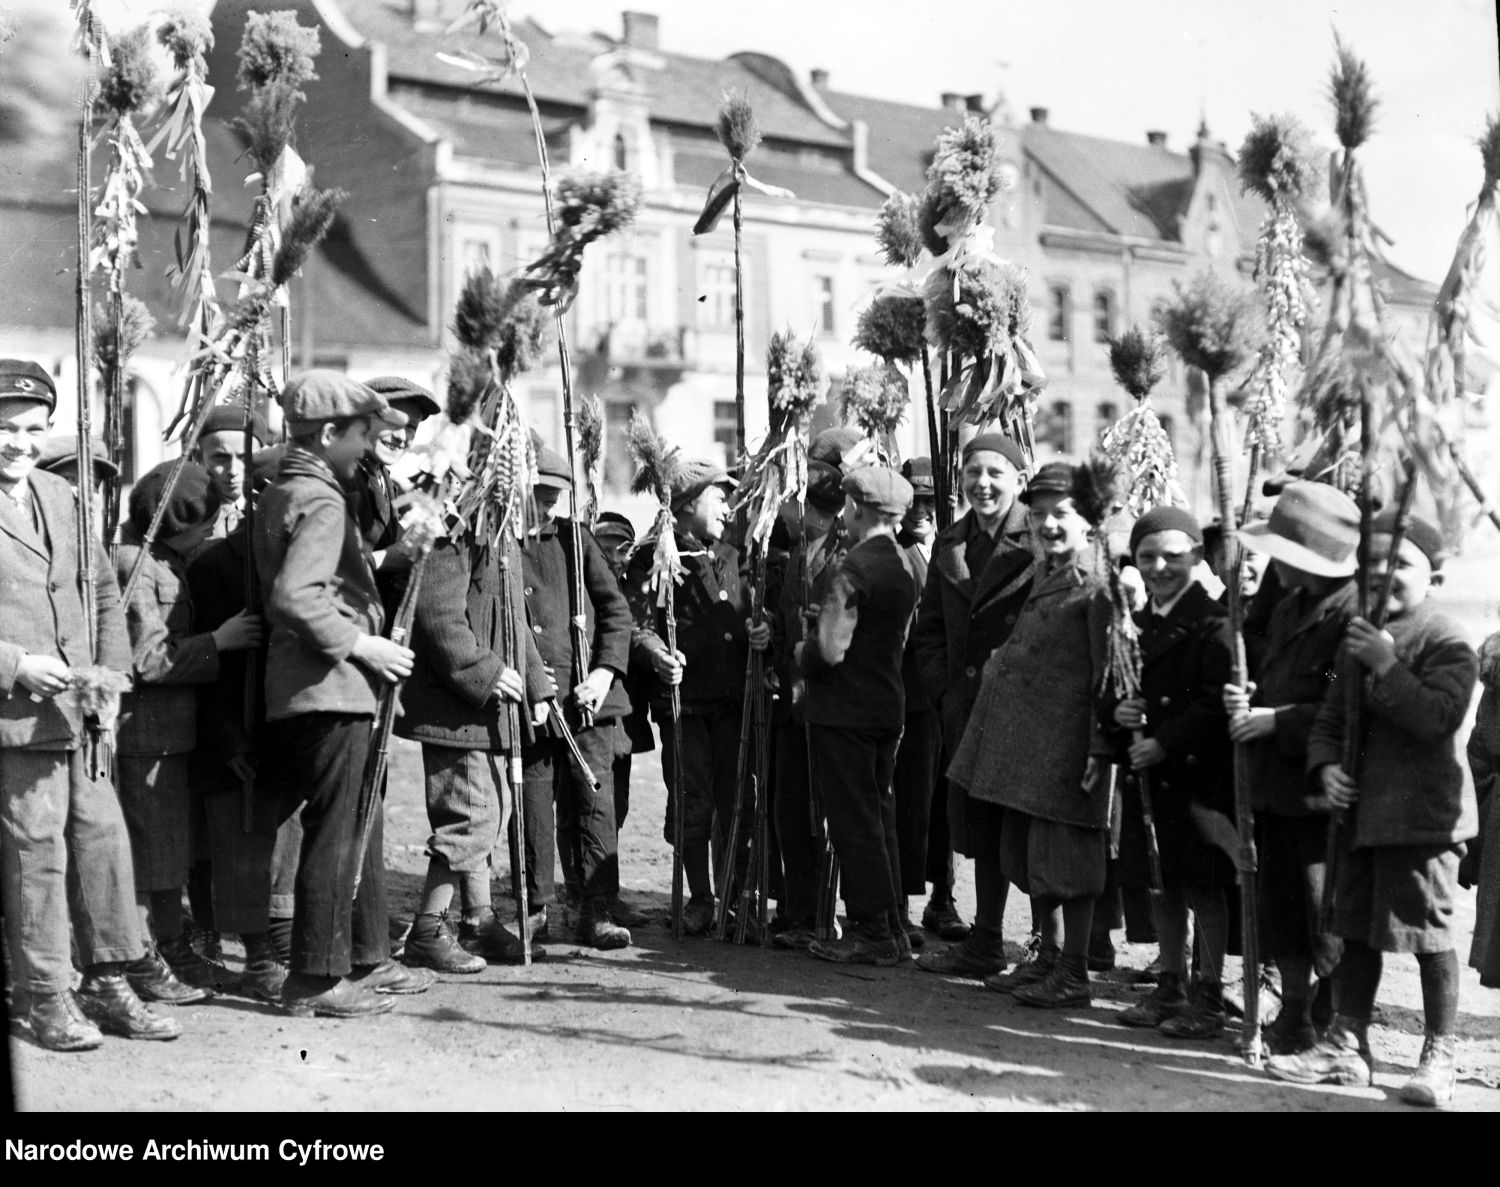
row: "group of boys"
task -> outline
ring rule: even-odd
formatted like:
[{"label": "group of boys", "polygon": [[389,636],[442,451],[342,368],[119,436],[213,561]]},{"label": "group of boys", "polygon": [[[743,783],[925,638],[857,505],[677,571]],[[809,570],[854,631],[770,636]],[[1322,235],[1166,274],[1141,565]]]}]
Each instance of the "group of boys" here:
[{"label": "group of boys", "polygon": [[[618,829],[628,811],[630,755],[653,747],[647,709],[661,731],[668,843],[681,794],[686,933],[702,935],[749,872],[753,794],[738,772],[748,654],[765,652],[774,701],[770,896],[779,906],[765,941],[840,962],[894,965],[924,945],[906,902],[931,886],[923,927],[958,944],[917,961],[927,971],[980,978],[1033,1004],[1086,1002],[1088,989],[1036,994],[1057,958],[1002,977],[1005,861],[976,855],[977,916],[968,928],[953,905],[953,832],[962,830],[964,792],[941,777],[968,728],[989,659],[1003,650],[1033,588],[1038,556],[1022,497],[1026,460],[1014,441],[985,432],[963,446],[958,474],[968,513],[939,533],[930,463],[916,458],[896,473],[848,429],[813,441],[806,501],[787,517],[759,621],[733,534],[730,474],[708,461],[683,464],[670,496],[683,575],[674,592],[675,641],[629,521],[606,512],[592,531],[554,512],[573,480],[569,460],[539,448],[531,525],[519,547],[455,534],[431,546],[408,646],[387,636],[417,544],[402,534],[390,469],[437,401],[410,381],[306,372],[282,392],[287,444],[247,457],[267,435],[239,410],[217,409],[174,484],[162,466],[136,483],[117,556],[79,574],[73,491],[39,466],[57,397],[51,377],[34,363],[0,359],[0,771],[4,785],[4,911],[19,1012],[44,1046],[95,1047],[103,1030],[138,1038],[174,1038],[179,1028],[141,1001],[196,1001],[227,980],[215,943],[191,945],[180,906],[186,886],[197,923],[242,936],[247,990],[301,1015],[368,1016],[448,975],[516,961],[549,931],[554,847],[563,855],[565,912],[579,943],[622,948],[645,918],[619,898]],[[1374,624],[1354,615],[1354,504],[1329,486],[1295,482],[1245,542],[1272,557],[1277,598],[1247,686],[1229,685],[1224,610],[1197,582],[1204,534],[1180,509],[1154,508],[1133,526],[1129,558],[1143,576],[1141,693],[1099,702],[1100,726],[1123,772],[1116,882],[1149,889],[1162,960],[1157,988],[1120,1020],[1198,1039],[1220,1031],[1231,867],[1200,839],[1202,812],[1223,811],[1231,741],[1249,747],[1262,851],[1261,915],[1287,1003],[1272,1032],[1274,1076],[1369,1082],[1368,1028],[1383,951],[1415,951],[1421,967],[1429,1040],[1407,1098],[1441,1104],[1451,1092],[1458,970],[1448,927],[1458,851],[1475,829],[1472,784],[1454,744],[1477,673],[1472,647],[1424,599],[1442,559],[1442,537],[1418,518],[1391,558],[1392,516],[1377,520],[1371,579],[1392,589]],[[383,688],[406,682],[398,734],[421,743],[431,833],[427,876],[401,964],[391,958],[381,842],[381,789],[366,786],[372,723]],[[520,939],[491,906],[490,865],[515,793],[520,827],[509,830]],[[1333,937],[1319,925],[1325,819],[1358,803],[1337,868]],[[1362,684],[1363,770],[1346,770],[1344,688]],[[848,923],[840,939],[818,914],[836,857]],[[130,677],[122,713],[108,692],[89,695],[100,668]],[[1311,1016],[1317,979],[1333,982],[1333,1015],[1320,1034]],[[119,792],[97,757],[117,735]],[[1198,975],[1188,980],[1188,917],[1196,921]],[[1155,792],[1154,831],[1143,827],[1143,789]],[[128,607],[119,588],[140,568]],[[74,992],[70,941],[84,976]]]}]

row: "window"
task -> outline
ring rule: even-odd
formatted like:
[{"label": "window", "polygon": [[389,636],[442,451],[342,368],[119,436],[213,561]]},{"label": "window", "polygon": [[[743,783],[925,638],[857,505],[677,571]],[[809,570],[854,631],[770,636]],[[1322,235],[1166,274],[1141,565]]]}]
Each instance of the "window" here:
[{"label": "window", "polygon": [[1066,455],[1073,453],[1074,441],[1074,418],[1072,406],[1065,401],[1056,401],[1049,407],[1044,433],[1039,434],[1057,453]]},{"label": "window", "polygon": [[1095,292],[1093,309],[1094,321],[1094,342],[1099,343],[1107,343],[1114,333],[1114,296],[1112,292],[1102,289]]},{"label": "window", "polygon": [[732,262],[716,260],[704,262],[701,267],[699,300],[700,310],[699,324],[701,328],[711,330],[732,330],[734,326],[735,308],[735,274]]},{"label": "window", "polygon": [[628,170],[628,153],[626,140],[623,134],[616,133],[613,142],[614,167],[620,171]]},{"label": "window", "polygon": [[1048,337],[1054,341],[1065,342],[1069,340],[1070,304],[1070,292],[1066,286],[1056,285],[1049,288],[1049,310]]},{"label": "window", "polygon": [[820,333],[831,335],[835,333],[834,283],[833,277],[828,275],[815,275],[812,280],[813,315],[814,323]]},{"label": "window", "polygon": [[1096,406],[1096,424],[1097,432],[1101,435],[1110,428],[1118,417],[1118,407],[1113,401],[1103,401]]},{"label": "window", "polygon": [[465,238],[462,243],[460,256],[465,277],[488,268],[493,268],[493,262],[490,255],[490,243],[485,239]]},{"label": "window", "polygon": [[714,401],[714,440],[723,450],[726,465],[736,464],[738,447],[736,403],[732,401]]},{"label": "window", "polygon": [[1172,416],[1168,414],[1158,414],[1158,420],[1169,441],[1175,447],[1175,442],[1174,421]]},{"label": "window", "polygon": [[647,321],[647,260],[642,256],[617,251],[606,258],[605,280],[606,286],[606,318],[611,323],[632,320]]}]

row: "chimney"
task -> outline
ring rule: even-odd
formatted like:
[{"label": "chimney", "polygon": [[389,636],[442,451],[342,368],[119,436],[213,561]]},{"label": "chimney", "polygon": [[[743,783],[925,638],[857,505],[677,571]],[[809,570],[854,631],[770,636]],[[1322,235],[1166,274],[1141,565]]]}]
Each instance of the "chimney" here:
[{"label": "chimney", "polygon": [[1167,132],[1162,130],[1147,130],[1146,136],[1149,146],[1166,149],[1167,145]]},{"label": "chimney", "polygon": [[654,14],[626,10],[623,14],[624,42],[626,46],[637,49],[655,51],[659,50],[659,17]]},{"label": "chimney", "polygon": [[955,92],[942,92],[941,97],[941,106],[945,109],[960,113],[965,111],[965,96]]},{"label": "chimney", "polygon": [[829,84],[829,70],[822,68],[813,68],[810,73],[811,84],[814,88],[821,89],[827,88]]},{"label": "chimney", "polygon": [[981,114],[985,113],[984,97],[982,93],[971,93],[964,97],[965,110],[970,113]]},{"label": "chimney", "polygon": [[1049,110],[1045,107],[1030,107],[1030,116],[1033,124],[1044,126],[1048,125]]}]

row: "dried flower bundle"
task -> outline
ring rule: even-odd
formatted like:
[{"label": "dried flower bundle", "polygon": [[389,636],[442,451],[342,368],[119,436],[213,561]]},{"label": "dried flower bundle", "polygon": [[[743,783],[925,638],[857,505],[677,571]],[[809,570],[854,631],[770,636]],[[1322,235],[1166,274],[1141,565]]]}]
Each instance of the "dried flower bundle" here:
[{"label": "dried flower bundle", "polygon": [[1380,104],[1374,97],[1372,84],[1367,65],[1335,35],[1336,61],[1331,71],[1329,94],[1335,110],[1335,131],[1340,144],[1348,151],[1357,148],[1368,139],[1373,129],[1374,114]]},{"label": "dried flower bundle", "polygon": [[988,119],[968,117],[960,127],[947,129],[939,135],[934,159],[927,171],[931,226],[936,234],[945,234],[950,245],[966,231],[984,222],[990,205],[1005,186],[999,172],[1000,152],[994,128]]},{"label": "dried flower bundle", "polygon": [[640,182],[634,175],[622,172],[563,177],[556,183],[557,223],[551,241],[541,257],[526,268],[526,284],[538,292],[542,304],[566,312],[576,297],[584,250],[594,240],[630,225],[635,219],[641,196]]},{"label": "dried flower bundle", "polygon": [[918,196],[898,191],[890,195],[882,205],[876,227],[876,241],[887,264],[899,268],[911,268],[917,265],[924,249],[924,238],[919,221],[922,199]]},{"label": "dried flower bundle", "polygon": [[1096,452],[1073,468],[1073,481],[1070,494],[1076,510],[1092,525],[1097,528],[1119,509],[1121,503],[1120,484],[1122,476],[1119,468],[1109,456]]},{"label": "dried flower bundle", "polygon": [[658,606],[670,606],[674,588],[683,578],[684,572],[676,542],[673,518],[670,506],[672,487],[680,477],[682,462],[679,450],[667,444],[651,427],[638,410],[633,414],[626,431],[626,444],[637,466],[631,485],[632,492],[650,494],[658,500],[658,510],[653,532],[653,555],[650,582]]},{"label": "dried flower bundle", "polygon": [[1174,282],[1176,299],[1161,311],[1160,327],[1173,348],[1187,365],[1200,369],[1214,383],[1241,365],[1257,344],[1251,295],[1235,288],[1212,271],[1204,270],[1185,287],[1179,282]]},{"label": "dried flower bundle", "polygon": [[1107,661],[1100,692],[1111,693],[1121,701],[1139,695],[1143,659],[1140,646],[1140,631],[1134,620],[1132,598],[1121,577],[1118,566],[1109,563],[1107,585],[1111,607],[1111,620],[1107,643]]},{"label": "dried flower bundle", "polygon": [[955,272],[946,268],[936,271],[927,286],[927,339],[943,350],[950,350],[973,358],[1003,349],[1011,340],[1026,336],[1030,330],[1031,312],[1025,271],[1005,262],[982,258],[965,261]]},{"label": "dried flower bundle", "polygon": [[487,267],[470,273],[465,279],[455,310],[454,332],[460,344],[480,352],[494,351],[501,381],[507,383],[536,364],[549,344],[552,317],[522,279],[503,281]]},{"label": "dried flower bundle", "polygon": [[1500,179],[1500,116],[1493,115],[1488,118],[1485,131],[1476,143],[1480,149],[1483,167],[1483,183],[1481,189],[1481,197],[1492,192]]},{"label": "dried flower bundle", "polygon": [[270,274],[271,283],[279,288],[298,273],[311,251],[326,235],[335,221],[339,208],[349,195],[343,189],[323,190],[306,184],[294,195],[290,216],[281,233],[281,241],[276,253]]},{"label": "dried flower bundle", "polygon": [[854,345],[887,363],[910,364],[920,359],[925,348],[926,312],[922,299],[895,293],[884,293],[874,298],[859,316],[853,341]]},{"label": "dried flower bundle", "polygon": [[112,390],[108,377],[126,367],[130,359],[142,344],[154,335],[155,320],[146,305],[135,297],[126,294],[122,296],[120,317],[118,324],[107,305],[95,305],[93,313],[92,343],[95,363],[106,378],[105,390]]},{"label": "dried flower bundle", "polygon": [[813,343],[801,344],[791,333],[773,333],[767,355],[769,426],[767,435],[747,462],[734,506],[747,509],[747,534],[753,548],[765,553],[781,504],[790,499],[805,500],[807,484],[807,437],[813,411],[827,387],[822,361]]},{"label": "dried flower bundle", "polygon": [[494,377],[490,357],[484,350],[464,346],[450,354],[447,372],[445,414],[454,425],[466,424],[475,414],[492,385]]},{"label": "dried flower bundle", "polygon": [[599,490],[604,443],[605,418],[601,402],[597,397],[585,395],[580,398],[577,405],[577,447],[581,457],[586,493],[582,503],[582,519],[591,526],[596,518],[599,508]]},{"label": "dried flower bundle", "polygon": [[306,83],[318,79],[313,63],[321,51],[319,33],[316,27],[303,27],[298,24],[296,10],[281,10],[267,13],[249,12],[238,52],[238,77],[239,89],[255,91],[278,83],[297,90]]},{"label": "dried flower bundle", "polygon": [[1130,476],[1130,485],[1125,504],[1131,515],[1138,516],[1151,507],[1165,504],[1186,505],[1186,497],[1179,484],[1177,464],[1171,442],[1149,398],[1143,398],[1135,407],[1125,413],[1105,434],[1101,443],[1102,451]]},{"label": "dried flower bundle", "polygon": [[74,698],[85,716],[99,719],[114,718],[118,706],[119,697],[130,687],[130,680],[125,674],[104,666],[87,665],[74,667],[70,671],[66,696]]},{"label": "dried flower bundle", "polygon": [[184,2],[167,12],[157,31],[158,40],[171,54],[176,69],[182,71],[195,70],[206,73],[205,54],[213,48],[214,40],[211,23],[206,15],[197,5]]},{"label": "dried flower bundle", "polygon": [[98,99],[104,108],[116,117],[135,115],[154,107],[161,97],[161,81],[151,54],[152,31],[148,26],[143,24],[112,40],[110,44],[110,61],[99,82]]},{"label": "dried flower bundle", "polygon": [[849,369],[840,385],[839,398],[840,415],[845,423],[856,425],[881,447],[906,418],[910,403],[910,396],[906,377],[895,367],[885,363]]},{"label": "dried flower bundle", "polygon": [[1108,343],[1109,360],[1116,382],[1137,400],[1145,399],[1164,375],[1166,359],[1163,343],[1157,335],[1144,333],[1139,327],[1133,326],[1116,338],[1110,339]]},{"label": "dried flower bundle", "polygon": [[805,418],[822,397],[826,388],[826,380],[821,359],[812,342],[801,343],[789,332],[773,332],[767,352],[768,397],[773,424],[790,419]]},{"label": "dried flower bundle", "polygon": [[760,143],[762,138],[749,101],[742,92],[726,92],[723,96],[715,130],[718,138],[736,164],[742,164]]},{"label": "dried flower bundle", "polygon": [[1239,153],[1238,170],[1242,189],[1256,194],[1269,204],[1281,200],[1295,203],[1316,192],[1321,183],[1321,164],[1312,142],[1311,132],[1292,115],[1265,117],[1252,113],[1252,129],[1246,136]]}]

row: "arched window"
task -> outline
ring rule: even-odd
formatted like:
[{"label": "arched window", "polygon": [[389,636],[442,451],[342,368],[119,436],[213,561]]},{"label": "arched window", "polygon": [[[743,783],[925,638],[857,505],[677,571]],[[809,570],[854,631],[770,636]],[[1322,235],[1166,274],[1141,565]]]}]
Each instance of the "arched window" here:
[{"label": "arched window", "polygon": [[614,165],[617,170],[623,171],[628,168],[628,148],[626,139],[622,133],[617,133],[614,138],[613,145]]},{"label": "arched window", "polygon": [[1054,285],[1049,288],[1049,310],[1048,337],[1054,341],[1065,342],[1069,340],[1070,308],[1070,291],[1066,285]]}]

